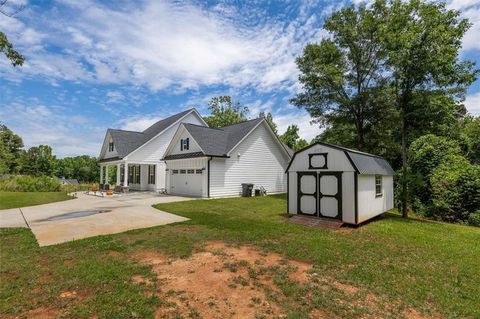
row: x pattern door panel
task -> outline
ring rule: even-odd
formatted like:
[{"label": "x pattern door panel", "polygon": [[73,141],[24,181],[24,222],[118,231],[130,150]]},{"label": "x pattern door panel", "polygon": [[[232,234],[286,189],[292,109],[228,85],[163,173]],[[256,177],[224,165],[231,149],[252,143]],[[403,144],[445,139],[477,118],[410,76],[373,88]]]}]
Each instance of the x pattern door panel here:
[{"label": "x pattern door panel", "polygon": [[301,214],[338,219],[342,220],[342,186],[341,184],[342,176],[340,172],[324,172],[320,173],[312,172],[298,172],[298,212]]}]

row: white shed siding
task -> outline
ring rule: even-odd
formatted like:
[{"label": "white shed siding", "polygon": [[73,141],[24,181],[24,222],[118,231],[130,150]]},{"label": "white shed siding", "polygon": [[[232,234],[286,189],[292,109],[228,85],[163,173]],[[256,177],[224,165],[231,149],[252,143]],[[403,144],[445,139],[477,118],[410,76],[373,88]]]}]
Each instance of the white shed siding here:
[{"label": "white shed siding", "polygon": [[289,176],[288,185],[288,213],[291,214],[296,214],[298,213],[297,208],[297,172],[288,172]]},{"label": "white shed siding", "polygon": [[296,154],[294,160],[290,166],[289,170],[290,172],[305,171],[309,170],[309,154],[316,153],[328,153],[327,160],[327,164],[328,168],[319,170],[317,171],[335,171],[340,172],[349,171],[353,172],[355,171],[345,154],[344,151],[317,144],[317,145],[311,147],[302,152]]},{"label": "white shed siding", "polygon": [[268,193],[275,193],[286,192],[286,177],[285,170],[289,160],[288,156],[284,153],[275,138],[266,126],[264,126],[269,124],[262,122],[254,131],[235,148],[231,152],[231,158],[213,158],[210,163],[210,197],[237,196],[241,194],[241,183],[250,183],[254,184],[254,188],[262,186],[266,189]]},{"label": "white shed siding", "polygon": [[358,175],[358,224],[380,214],[388,210],[393,208],[393,176],[382,176],[382,187],[383,195],[379,197],[375,197],[375,175]]},{"label": "white shed siding", "polygon": [[203,123],[196,114],[193,112],[189,114],[178,123],[172,126],[161,134],[145,144],[128,156],[128,161],[135,162],[133,161],[138,161],[159,162],[161,158],[163,158],[165,152],[179,126],[180,122],[185,123],[189,123],[201,125],[205,125]]},{"label": "white shed siding", "polygon": [[343,172],[342,177],[342,220],[346,223],[355,224],[355,191],[354,186],[355,172]]},{"label": "white shed siding", "polygon": [[[354,172],[344,172],[342,175],[342,220],[346,223],[355,223],[355,218],[354,177]],[[297,172],[289,172],[289,189],[288,212],[291,214],[298,214],[297,189]]]}]

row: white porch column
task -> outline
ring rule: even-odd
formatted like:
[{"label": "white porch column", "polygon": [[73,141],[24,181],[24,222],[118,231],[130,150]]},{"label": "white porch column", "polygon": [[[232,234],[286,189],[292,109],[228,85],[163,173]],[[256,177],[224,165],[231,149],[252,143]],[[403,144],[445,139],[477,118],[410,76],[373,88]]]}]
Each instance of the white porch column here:
[{"label": "white porch column", "polygon": [[105,172],[105,183],[109,183],[108,171],[109,169],[108,163],[105,167],[106,167]]},{"label": "white porch column", "polygon": [[117,165],[116,183],[116,185],[119,186],[121,185],[121,179],[120,181],[121,176],[120,172],[121,168],[121,164],[119,162]]},{"label": "white porch column", "polygon": [[100,166],[100,184],[103,184],[103,167],[105,166],[101,165]]},{"label": "white porch column", "polygon": [[122,186],[127,187],[128,187],[128,175],[129,177],[128,170],[128,164],[129,163],[125,162],[124,167],[124,185]]}]

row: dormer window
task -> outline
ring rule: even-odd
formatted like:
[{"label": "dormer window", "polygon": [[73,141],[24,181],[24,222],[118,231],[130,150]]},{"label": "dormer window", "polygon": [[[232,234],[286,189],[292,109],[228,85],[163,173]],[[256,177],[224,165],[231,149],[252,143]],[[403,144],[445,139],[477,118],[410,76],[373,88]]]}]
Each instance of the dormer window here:
[{"label": "dormer window", "polygon": [[113,152],[114,150],[114,144],[115,143],[111,142],[109,144],[109,152]]},{"label": "dormer window", "polygon": [[186,139],[181,139],[180,142],[180,149],[181,151],[185,150],[189,150],[189,138],[184,138]]}]

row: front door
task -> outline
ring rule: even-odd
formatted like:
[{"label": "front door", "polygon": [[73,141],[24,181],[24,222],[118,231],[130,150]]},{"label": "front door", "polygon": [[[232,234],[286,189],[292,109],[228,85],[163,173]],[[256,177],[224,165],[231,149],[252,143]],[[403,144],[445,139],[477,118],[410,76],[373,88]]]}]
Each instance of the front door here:
[{"label": "front door", "polygon": [[340,172],[323,172],[319,173],[315,172],[298,172],[297,179],[297,187],[298,213],[301,214],[319,217],[342,219],[342,186],[341,184],[342,176]]}]

